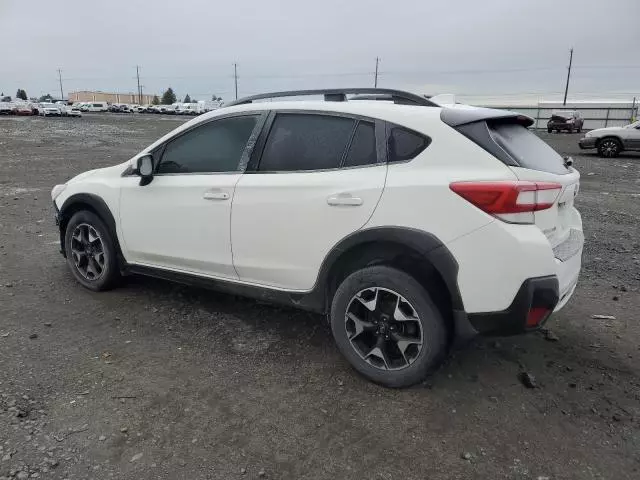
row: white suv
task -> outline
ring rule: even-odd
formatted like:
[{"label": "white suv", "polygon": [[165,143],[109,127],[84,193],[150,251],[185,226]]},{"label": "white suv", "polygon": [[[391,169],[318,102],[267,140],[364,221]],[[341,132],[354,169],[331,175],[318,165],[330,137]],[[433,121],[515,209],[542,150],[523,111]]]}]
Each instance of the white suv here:
[{"label": "white suv", "polygon": [[[396,388],[421,381],[446,353],[453,340],[476,334],[514,334],[536,329],[565,304],[574,291],[580,270],[583,238],[580,214],[573,206],[579,183],[579,172],[528,129],[532,119],[511,112],[461,106],[441,107],[424,97],[389,89],[349,89],[277,93],[250,97],[187,122],[123,164],[83,173],[52,190],[62,249],[73,275],[82,285],[95,291],[113,287],[123,274],[135,273],[209,286],[327,314],[339,350],[359,372],[375,382]],[[325,101],[253,102],[267,98],[319,94],[325,94]],[[358,100],[347,95],[369,93]]]}]

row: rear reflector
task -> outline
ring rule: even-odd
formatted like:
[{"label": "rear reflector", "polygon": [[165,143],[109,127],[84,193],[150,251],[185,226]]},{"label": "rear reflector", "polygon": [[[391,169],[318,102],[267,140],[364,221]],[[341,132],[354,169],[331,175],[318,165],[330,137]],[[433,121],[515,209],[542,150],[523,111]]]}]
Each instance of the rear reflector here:
[{"label": "rear reflector", "polygon": [[455,182],[450,184],[451,190],[487,213],[494,215],[533,212],[548,209],[554,204],[562,189],[562,184],[549,182],[511,181],[479,182]]},{"label": "rear reflector", "polygon": [[532,328],[536,327],[551,314],[551,309],[547,307],[532,307],[528,313],[526,324],[526,328]]}]

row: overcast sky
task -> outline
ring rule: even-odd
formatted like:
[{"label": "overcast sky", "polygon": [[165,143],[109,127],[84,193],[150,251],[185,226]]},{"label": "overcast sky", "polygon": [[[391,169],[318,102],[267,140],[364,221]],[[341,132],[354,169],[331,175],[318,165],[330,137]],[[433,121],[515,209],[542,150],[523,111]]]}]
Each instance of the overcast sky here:
[{"label": "overcast sky", "polygon": [[18,88],[24,88],[30,96],[59,92],[57,68],[61,68],[65,95],[73,90],[136,91],[136,65],[140,65],[140,75],[145,93],[160,93],[170,85],[180,97],[186,93],[198,99],[210,98],[213,93],[228,99],[234,98],[233,63],[238,63],[239,96],[273,90],[346,86],[373,86],[376,56],[380,57],[379,86],[404,88],[423,93],[448,93],[510,101],[519,98],[557,98],[564,89],[569,47],[575,47],[570,99],[640,96],[640,0],[428,0],[263,0],[156,0],[152,1],[112,0],[96,1],[0,0],[0,91],[13,96]]}]

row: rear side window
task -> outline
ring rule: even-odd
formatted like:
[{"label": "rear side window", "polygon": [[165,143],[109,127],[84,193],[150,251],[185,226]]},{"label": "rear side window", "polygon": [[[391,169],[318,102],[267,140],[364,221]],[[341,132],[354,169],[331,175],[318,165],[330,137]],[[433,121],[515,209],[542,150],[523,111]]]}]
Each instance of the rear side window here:
[{"label": "rear side window", "polygon": [[334,116],[309,114],[291,114],[285,113],[277,115],[272,126],[264,148],[258,169],[260,171],[285,171],[318,170],[339,168],[353,131],[355,124],[355,120],[347,118]]},{"label": "rear side window", "polygon": [[373,123],[360,121],[357,127],[346,157],[343,166],[350,167],[377,164],[377,159],[375,133],[375,127]]},{"label": "rear side window", "polygon": [[489,130],[492,138],[501,148],[509,154],[518,166],[530,169],[557,174],[566,174],[568,171],[561,156],[546,143],[533,133],[522,125],[511,123],[500,123],[493,125],[489,124]]},{"label": "rear side window", "polygon": [[391,126],[388,144],[389,155],[388,162],[406,161],[414,158],[422,152],[430,143],[430,138],[411,130],[397,126]]}]

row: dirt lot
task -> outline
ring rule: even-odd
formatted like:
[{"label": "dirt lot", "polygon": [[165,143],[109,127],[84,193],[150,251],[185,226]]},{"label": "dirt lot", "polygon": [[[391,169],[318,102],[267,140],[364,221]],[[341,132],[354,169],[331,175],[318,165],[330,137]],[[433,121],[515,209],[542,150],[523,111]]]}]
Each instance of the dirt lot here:
[{"label": "dirt lot", "polygon": [[[423,385],[402,391],[380,388],[358,377],[338,354],[323,318],[229,296],[142,278],[130,278],[123,287],[100,295],[78,287],[60,256],[49,193],[52,186],[88,169],[120,163],[182,121],[171,117],[104,115],[76,119],[0,118],[0,477],[90,479],[222,479],[245,478],[303,479],[640,479],[640,294],[640,154],[607,161],[578,151],[576,134],[543,135],[559,152],[571,154],[583,175],[578,204],[583,216],[587,240],[581,282],[571,303],[549,323],[558,341],[536,334],[523,337],[478,340],[456,352],[443,368]],[[524,370],[535,376],[539,388],[527,389],[517,377]],[[591,319],[593,313],[616,316],[609,320]]]}]

